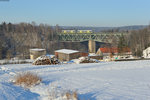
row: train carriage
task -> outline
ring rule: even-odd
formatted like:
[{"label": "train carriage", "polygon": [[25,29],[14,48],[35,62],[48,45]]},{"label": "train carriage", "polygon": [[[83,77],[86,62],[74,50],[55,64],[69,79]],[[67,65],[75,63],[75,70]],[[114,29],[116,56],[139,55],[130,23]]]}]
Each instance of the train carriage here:
[{"label": "train carriage", "polygon": [[77,32],[74,30],[62,30],[62,33],[67,34],[68,33],[72,33],[72,34]]},{"label": "train carriage", "polygon": [[62,32],[60,33],[67,34],[74,34],[75,33],[80,34],[84,34],[87,33],[85,34],[92,33],[92,30],[62,30]]},{"label": "train carriage", "polygon": [[92,30],[77,30],[77,33],[82,33],[80,34],[85,33],[92,33]]}]

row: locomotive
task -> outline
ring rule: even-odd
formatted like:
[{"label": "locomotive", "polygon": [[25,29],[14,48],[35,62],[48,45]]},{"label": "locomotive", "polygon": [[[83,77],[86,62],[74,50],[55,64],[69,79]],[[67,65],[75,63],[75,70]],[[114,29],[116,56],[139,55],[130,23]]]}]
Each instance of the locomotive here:
[{"label": "locomotive", "polygon": [[87,33],[92,33],[92,30],[62,30],[61,34],[62,33],[65,34],[69,34],[80,33],[78,34]]}]

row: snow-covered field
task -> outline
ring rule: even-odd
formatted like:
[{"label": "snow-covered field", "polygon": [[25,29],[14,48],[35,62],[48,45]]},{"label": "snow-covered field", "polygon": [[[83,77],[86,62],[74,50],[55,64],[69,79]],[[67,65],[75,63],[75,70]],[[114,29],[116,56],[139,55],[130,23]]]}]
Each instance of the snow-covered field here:
[{"label": "snow-covered field", "polygon": [[[62,91],[68,91],[66,90],[77,91],[78,94],[80,99],[81,100],[150,100],[150,61],[148,60],[139,61],[117,62],[103,62],[92,64],[73,64],[57,65],[53,65],[35,66],[30,64],[26,64],[0,65],[0,100],[47,100],[48,98],[49,92],[55,89],[58,93]],[[24,71],[28,71],[36,73],[40,76],[42,77],[42,83],[36,86],[29,89],[25,89],[14,85],[9,81],[13,79],[16,74],[22,72],[26,72]],[[53,88],[56,87],[58,88]]]}]

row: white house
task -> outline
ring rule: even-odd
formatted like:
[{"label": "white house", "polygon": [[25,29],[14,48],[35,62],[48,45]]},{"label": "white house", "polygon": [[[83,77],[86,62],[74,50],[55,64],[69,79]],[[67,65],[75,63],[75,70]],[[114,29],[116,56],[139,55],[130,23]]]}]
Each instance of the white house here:
[{"label": "white house", "polygon": [[146,58],[150,58],[150,47],[149,47],[144,50],[143,51],[143,57]]}]

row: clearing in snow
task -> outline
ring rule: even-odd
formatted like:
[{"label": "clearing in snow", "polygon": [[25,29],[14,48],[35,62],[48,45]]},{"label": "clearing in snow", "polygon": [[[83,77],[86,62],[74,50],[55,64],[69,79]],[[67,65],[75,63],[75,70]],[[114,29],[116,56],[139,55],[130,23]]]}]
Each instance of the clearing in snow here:
[{"label": "clearing in snow", "polygon": [[[70,90],[72,91],[76,91],[80,100],[150,100],[150,61],[148,60],[144,60],[142,61],[138,61],[116,62],[106,62],[82,64],[75,64],[53,65],[45,65],[37,66],[29,64],[16,64],[4,65],[0,65],[0,100],[47,100],[49,99],[49,95],[52,91],[56,93],[55,95],[55,99],[57,100],[61,100],[58,95],[62,94],[62,92]],[[17,74],[22,72],[26,72],[29,71],[38,74],[42,79],[43,80],[41,84],[35,86],[30,88],[31,89],[25,89],[21,87],[13,85],[12,81]]]}]

